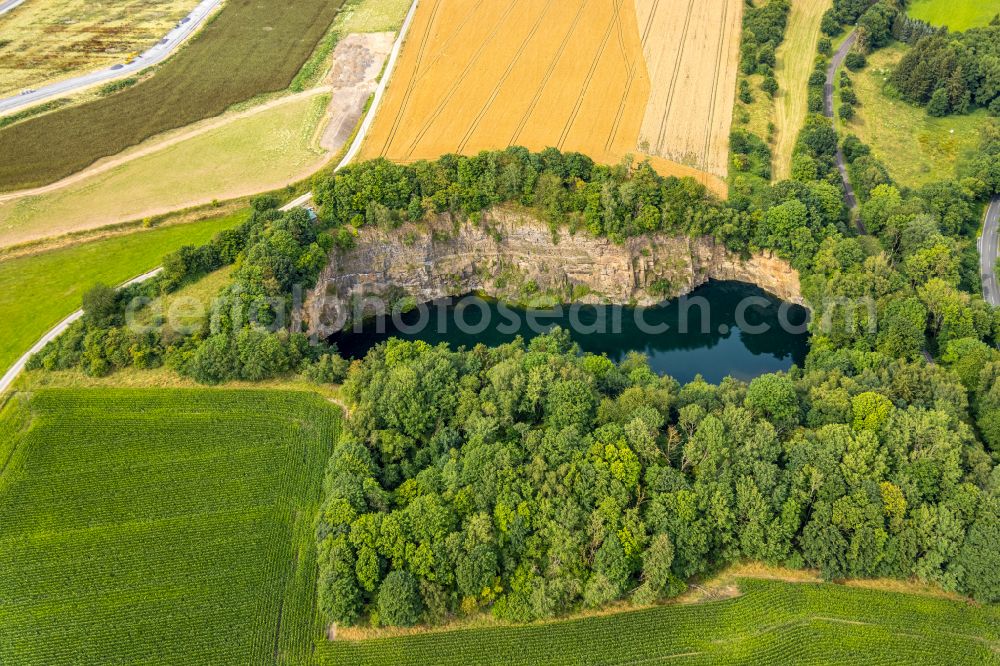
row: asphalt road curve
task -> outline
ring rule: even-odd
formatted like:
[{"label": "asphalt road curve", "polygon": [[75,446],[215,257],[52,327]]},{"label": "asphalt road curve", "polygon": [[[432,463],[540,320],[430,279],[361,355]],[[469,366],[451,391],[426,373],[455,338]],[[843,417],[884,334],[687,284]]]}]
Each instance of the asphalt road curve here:
[{"label": "asphalt road curve", "polygon": [[[202,0],[189,15],[184,18],[163,38],[155,45],[128,63],[120,63],[99,71],[92,72],[41,87],[36,90],[27,90],[13,96],[0,99],[0,115],[8,114],[53,98],[67,96],[87,88],[131,75],[163,61],[177,49],[207,19],[222,0]],[[0,13],[7,4],[0,5]]]},{"label": "asphalt road curve", "polygon": [[[834,90],[837,73],[857,39],[857,32],[853,31],[844,41],[829,63],[824,90],[824,112],[827,118],[834,119]],[[852,211],[857,208],[857,199],[849,178],[845,156],[838,144],[836,157],[838,169],[843,182],[845,203]],[[857,230],[863,235],[867,235],[867,230],[860,219],[856,219]]]},{"label": "asphalt road curve", "polygon": [[996,270],[998,247],[998,227],[1000,227],[1000,194],[992,199],[987,209],[982,236],[979,238],[980,267],[983,295],[984,300],[992,306],[1000,306],[1000,287],[997,280]]}]

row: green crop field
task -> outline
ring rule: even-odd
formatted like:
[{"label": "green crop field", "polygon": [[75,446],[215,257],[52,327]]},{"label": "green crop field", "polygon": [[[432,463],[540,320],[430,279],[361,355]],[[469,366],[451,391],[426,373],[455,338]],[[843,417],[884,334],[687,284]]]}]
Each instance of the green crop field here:
[{"label": "green crop field", "polygon": [[80,170],[100,158],[114,154],[149,137],[220,113],[230,106],[258,94],[286,88],[331,25],[342,0],[296,0],[292,2],[259,2],[255,0],[229,0],[215,19],[149,79],[114,95],[15,124],[0,132],[0,190],[11,190],[47,184]]},{"label": "green crop field", "polygon": [[946,26],[955,31],[963,31],[969,28],[987,25],[993,17],[1000,13],[1000,1],[994,0],[912,0],[906,12],[911,16],[937,26]]},{"label": "green crop field", "polygon": [[460,665],[573,664],[733,663],[898,664],[971,664],[996,663],[1000,640],[1000,612],[994,607],[982,607],[935,598],[846,587],[829,584],[791,583],[750,579],[739,581],[744,595],[729,600],[687,605],[675,605],[600,617],[513,628],[497,627],[349,642],[323,643],[318,650],[319,658],[329,664],[391,665],[416,664]]},{"label": "green crop field", "polygon": [[242,213],[195,222],[149,229],[14,258],[0,260],[0,321],[4,322],[0,345],[0,375],[48,330],[80,306],[83,293],[96,283],[118,284],[156,267],[164,255],[184,245],[205,243],[220,230],[237,226],[244,220],[246,213]]},{"label": "green crop field", "polygon": [[318,396],[291,392],[187,390],[52,390],[39,391],[29,401],[15,395],[0,417],[0,664],[119,663],[250,664],[307,662],[317,635],[315,603],[316,572],[313,522],[320,498],[322,474],[339,422],[339,411]]}]

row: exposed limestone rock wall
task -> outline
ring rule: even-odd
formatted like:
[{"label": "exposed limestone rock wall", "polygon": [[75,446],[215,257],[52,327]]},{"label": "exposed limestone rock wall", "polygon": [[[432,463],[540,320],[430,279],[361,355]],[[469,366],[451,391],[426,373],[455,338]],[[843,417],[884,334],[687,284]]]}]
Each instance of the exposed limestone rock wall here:
[{"label": "exposed limestone rock wall", "polygon": [[334,333],[358,317],[375,314],[376,302],[391,306],[407,298],[419,303],[478,291],[517,304],[576,302],[652,305],[685,294],[712,279],[750,282],[786,301],[802,303],[798,272],[781,259],[764,254],[745,260],[710,239],[660,234],[635,238],[622,245],[581,232],[560,231],[556,234],[545,224],[522,213],[504,209],[489,212],[477,225],[467,221],[458,223],[444,217],[428,223],[407,226],[388,232],[373,228],[363,228],[352,251],[335,253],[306,302],[304,314],[311,331],[325,336]]}]

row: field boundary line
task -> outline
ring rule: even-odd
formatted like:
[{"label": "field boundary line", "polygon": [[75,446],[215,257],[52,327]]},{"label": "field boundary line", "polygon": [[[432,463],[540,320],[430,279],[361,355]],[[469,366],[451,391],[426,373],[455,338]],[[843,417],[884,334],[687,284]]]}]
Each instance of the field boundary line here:
[{"label": "field boundary line", "polygon": [[688,34],[694,9],[695,0],[689,0],[687,12],[681,37],[679,41],[674,68],[667,99],[659,130],[658,139],[656,146],[657,154],[662,155],[662,147],[665,140],[667,123],[671,112],[676,91],[678,78],[680,73],[682,63]]},{"label": "field boundary line", "polygon": [[405,153],[408,159],[434,123],[441,115],[464,82],[466,77],[482,56],[486,49],[500,33],[500,28],[506,21],[520,0],[510,0],[509,4],[495,25],[488,38],[480,44],[467,64],[427,121],[414,137]]},{"label": "field boundary line", "polygon": [[[628,72],[625,89],[605,145],[605,150],[610,152],[611,148],[618,133],[620,126],[638,67],[637,61],[629,61],[627,48],[624,35],[624,27],[620,16],[621,6],[620,3],[615,11],[618,19],[618,41],[622,52],[622,56],[628,68]],[[654,10],[659,1],[654,2]],[[644,52],[642,56],[645,59]]]},{"label": "field boundary line", "polygon": [[591,0],[583,0],[566,35],[562,41],[550,65],[538,87],[521,121],[515,131],[508,145],[515,145],[528,121],[533,113],[558,63],[561,59],[569,42],[577,27],[585,9]]},{"label": "field boundary line", "polygon": [[458,146],[458,152],[462,153],[482,119],[492,106],[499,94],[500,89],[509,77],[525,52],[528,44],[534,37],[555,0],[547,0],[538,18],[521,44],[516,54],[499,80],[481,110],[473,120]]},{"label": "field boundary line", "polygon": [[716,103],[718,95],[720,72],[723,51],[727,34],[726,27],[729,11],[730,0],[723,0],[723,12],[716,54],[715,66],[713,70],[713,84],[710,99],[708,122],[705,127],[706,131],[702,155],[702,164],[708,171],[711,167],[709,156],[711,141],[714,133],[713,129],[716,112]]},{"label": "field boundary line", "polygon": [[623,0],[615,0],[613,15],[585,79],[573,109],[564,127],[557,144],[561,152],[587,95],[591,84],[602,59],[616,24],[620,19],[618,14]]}]

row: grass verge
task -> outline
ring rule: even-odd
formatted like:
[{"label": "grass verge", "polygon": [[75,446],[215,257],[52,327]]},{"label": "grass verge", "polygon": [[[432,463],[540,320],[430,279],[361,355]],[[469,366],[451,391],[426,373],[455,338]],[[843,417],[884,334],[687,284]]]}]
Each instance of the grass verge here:
[{"label": "grass verge", "polygon": [[981,139],[980,129],[991,120],[983,109],[969,115],[938,118],[930,117],[924,109],[911,105],[900,99],[891,97],[885,89],[887,79],[905,52],[906,46],[895,45],[876,52],[869,57],[869,66],[860,72],[850,73],[860,104],[856,111],[855,118],[846,124],[840,121],[842,133],[854,133],[871,146],[874,154],[887,165],[894,179],[905,185],[913,187],[955,176],[957,169],[977,152]]},{"label": "grass verge", "polygon": [[15,244],[49,236],[100,227],[208,203],[215,199],[226,200],[279,188],[303,178],[319,168],[328,155],[316,146],[313,139],[325,112],[329,95],[314,95],[281,104],[193,135],[177,142],[50,192],[0,203],[0,246]]},{"label": "grass verge", "polygon": [[246,213],[242,213],[185,224],[149,229],[23,256],[0,260],[0,319],[4,324],[4,333],[0,338],[0,366],[4,371],[42,335],[80,306],[82,294],[96,282],[116,284],[156,267],[165,254],[183,245],[204,243],[220,230],[235,226],[243,221]]}]

